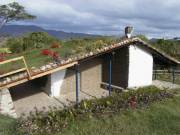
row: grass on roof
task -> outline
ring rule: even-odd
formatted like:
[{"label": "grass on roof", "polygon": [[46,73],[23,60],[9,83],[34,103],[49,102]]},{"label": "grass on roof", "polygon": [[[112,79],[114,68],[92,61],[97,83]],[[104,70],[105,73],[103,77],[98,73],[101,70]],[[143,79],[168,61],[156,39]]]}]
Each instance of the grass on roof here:
[{"label": "grass on roof", "polygon": [[[99,37],[95,38],[91,38],[79,39],[74,39],[63,41],[61,43],[59,48],[51,48],[50,45],[47,45],[46,47],[38,49],[33,49],[22,52],[23,53],[12,54],[7,57],[9,59],[21,56],[24,56],[26,61],[29,68],[33,67],[37,67],[37,68],[46,64],[52,61],[52,57],[43,55],[41,53],[43,49],[48,49],[54,52],[57,52],[61,59],[65,59],[66,58],[84,54],[84,53],[94,51],[98,48],[102,48],[104,46],[117,42],[117,39],[109,37]],[[8,65],[8,66],[0,66],[0,71],[3,72],[12,70],[17,69],[15,65],[15,68],[12,64],[12,66]],[[6,70],[7,68],[8,67],[8,70]]]}]

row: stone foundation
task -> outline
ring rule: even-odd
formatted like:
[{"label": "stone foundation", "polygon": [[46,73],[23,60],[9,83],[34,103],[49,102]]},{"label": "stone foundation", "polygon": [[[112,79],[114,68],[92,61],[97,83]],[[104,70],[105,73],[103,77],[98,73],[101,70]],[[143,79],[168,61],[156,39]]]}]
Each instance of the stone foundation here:
[{"label": "stone foundation", "polygon": [[14,105],[12,99],[12,98],[8,89],[4,89],[0,90],[0,114],[12,116],[11,117],[17,118],[17,115],[15,111]]}]

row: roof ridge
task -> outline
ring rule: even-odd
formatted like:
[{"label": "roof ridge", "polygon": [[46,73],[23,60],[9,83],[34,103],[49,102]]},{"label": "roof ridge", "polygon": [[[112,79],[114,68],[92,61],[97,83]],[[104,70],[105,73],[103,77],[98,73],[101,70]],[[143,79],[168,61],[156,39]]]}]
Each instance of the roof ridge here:
[{"label": "roof ridge", "polygon": [[143,40],[138,37],[134,37],[133,36],[132,41],[134,41],[138,42],[136,41],[140,42],[145,45],[159,53],[168,58],[175,62],[175,63],[180,64],[180,61],[166,53],[167,52],[162,51],[155,47]]}]

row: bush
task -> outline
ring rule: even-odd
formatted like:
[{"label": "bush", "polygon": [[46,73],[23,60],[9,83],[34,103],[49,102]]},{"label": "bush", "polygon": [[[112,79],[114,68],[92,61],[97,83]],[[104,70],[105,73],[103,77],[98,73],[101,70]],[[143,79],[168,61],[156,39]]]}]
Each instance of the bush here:
[{"label": "bush", "polygon": [[28,35],[21,37],[12,38],[7,41],[7,45],[13,53],[18,53],[28,50],[39,48],[44,48],[48,46],[48,48],[50,44],[53,43],[53,47],[56,48],[58,45],[59,47],[58,42],[60,42],[56,39],[48,35],[47,33],[43,32],[33,32]]},{"label": "bush", "polygon": [[27,36],[27,38],[30,42],[29,43],[30,46],[33,46],[33,48],[42,48],[48,45],[54,41],[56,40],[52,37],[47,34],[49,33],[41,32],[34,32],[30,34]]},{"label": "bush", "polygon": [[0,53],[0,62],[1,62],[5,60],[6,53]]},{"label": "bush", "polygon": [[121,112],[123,110],[130,108],[134,109],[135,108],[141,107],[145,107],[151,103],[156,101],[160,101],[166,98],[168,98],[172,97],[172,95],[168,93],[164,90],[164,91],[158,89],[158,88],[151,86],[152,87],[140,88],[137,90],[129,90],[129,92],[119,93],[113,93],[113,95],[108,97],[105,97],[100,99],[86,100],[82,101],[77,105],[61,110],[57,108],[53,109],[47,113],[39,112],[37,109],[34,115],[33,113],[28,119],[24,121],[20,121],[19,129],[24,131],[24,128],[26,133],[27,131],[31,134],[35,133],[42,134],[46,132],[47,134],[51,134],[54,132],[58,132],[62,131],[62,129],[67,127],[69,123],[70,123],[75,120],[80,118],[93,117],[102,117],[105,115],[110,115]]},{"label": "bush", "polygon": [[[72,56],[73,54],[74,53],[70,50],[66,50],[64,53],[64,57],[63,55],[64,58],[68,58]],[[76,50],[75,51],[76,53]]]},{"label": "bush", "polygon": [[52,52],[48,49],[43,49],[41,52],[42,55],[47,55],[47,56],[52,54]]},{"label": "bush", "polygon": [[11,52],[16,53],[22,52],[23,50],[23,39],[21,38],[12,38],[8,40],[7,43],[8,46]]},{"label": "bush", "polygon": [[51,44],[51,48],[60,48],[60,44],[58,42],[54,42]]}]

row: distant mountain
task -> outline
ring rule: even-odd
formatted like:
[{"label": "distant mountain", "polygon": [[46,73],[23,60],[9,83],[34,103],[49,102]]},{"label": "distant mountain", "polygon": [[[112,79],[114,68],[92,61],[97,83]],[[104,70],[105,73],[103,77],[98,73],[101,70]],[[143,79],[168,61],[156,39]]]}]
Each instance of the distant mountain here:
[{"label": "distant mountain", "polygon": [[157,41],[159,39],[157,38],[153,38],[149,40],[151,43],[152,41],[152,43]]},{"label": "distant mountain", "polygon": [[180,41],[180,37],[175,37],[174,40],[176,40]]},{"label": "distant mountain", "polygon": [[0,30],[0,36],[6,36],[4,35],[11,36],[20,36],[27,33],[34,32],[46,32],[50,35],[55,37],[59,39],[63,39],[76,38],[93,37],[95,37],[99,35],[95,35],[80,33],[70,33],[62,31],[51,30],[47,30],[37,26],[31,25],[32,26],[20,25],[7,25],[5,26],[1,29]]}]

